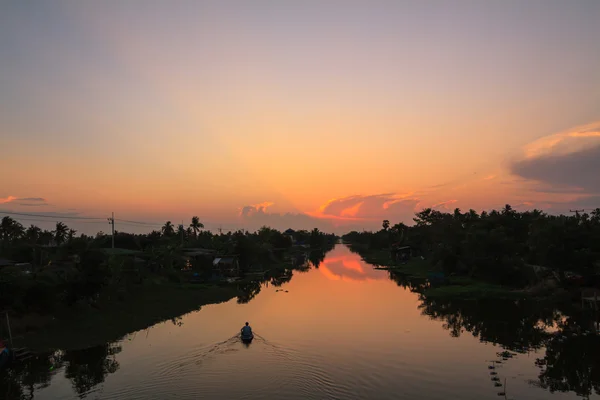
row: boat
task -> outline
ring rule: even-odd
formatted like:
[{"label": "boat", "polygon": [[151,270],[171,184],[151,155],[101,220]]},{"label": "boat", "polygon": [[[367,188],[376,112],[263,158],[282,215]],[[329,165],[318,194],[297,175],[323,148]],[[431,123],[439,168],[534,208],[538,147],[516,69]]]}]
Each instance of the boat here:
[{"label": "boat", "polygon": [[8,347],[0,347],[0,370],[7,366],[11,360],[12,359],[11,354],[11,353]]},{"label": "boat", "polygon": [[254,335],[252,334],[250,335],[241,335],[241,338],[242,342],[247,343],[251,343],[254,337]]}]

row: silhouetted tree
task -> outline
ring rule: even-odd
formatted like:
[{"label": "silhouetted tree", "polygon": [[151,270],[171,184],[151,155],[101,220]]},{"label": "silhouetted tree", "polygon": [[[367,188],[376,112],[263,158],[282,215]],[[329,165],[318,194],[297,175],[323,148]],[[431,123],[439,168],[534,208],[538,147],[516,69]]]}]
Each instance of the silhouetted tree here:
[{"label": "silhouetted tree", "polygon": [[174,227],[171,221],[167,221],[163,227],[162,228],[162,234],[165,236],[172,236],[175,232]]},{"label": "silhouetted tree", "polygon": [[195,238],[196,236],[197,238],[199,230],[204,228],[204,226],[200,221],[198,216],[193,216],[192,219],[190,226],[190,227],[193,231]]},{"label": "silhouetted tree", "polygon": [[67,236],[69,229],[65,223],[61,222],[57,222],[56,225],[55,230],[51,233],[53,233],[55,242],[59,246],[63,243],[64,243],[65,239]]}]

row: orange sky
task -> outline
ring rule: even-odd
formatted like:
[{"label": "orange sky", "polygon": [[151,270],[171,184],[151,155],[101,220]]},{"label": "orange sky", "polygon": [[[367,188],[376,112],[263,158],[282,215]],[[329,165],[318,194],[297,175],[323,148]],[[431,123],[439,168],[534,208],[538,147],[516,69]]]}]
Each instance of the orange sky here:
[{"label": "orange sky", "polygon": [[[281,229],[318,227],[328,230],[378,227],[384,219],[409,222],[412,214],[424,207],[489,209],[507,204],[566,212],[571,207],[600,207],[600,188],[588,171],[595,169],[594,154],[600,144],[600,86],[600,54],[595,40],[600,31],[590,18],[599,8],[593,4],[576,12],[566,4],[512,7],[492,4],[476,9],[454,5],[450,13],[423,5],[346,6],[306,1],[300,8],[274,4],[249,7],[242,2],[182,3],[180,8],[132,3],[59,3],[56,7],[8,2],[0,5],[0,36],[15,38],[14,42],[0,41],[0,52],[8,55],[0,72],[0,211],[38,214],[105,217],[114,211],[119,218],[158,225],[168,219],[177,222],[198,214],[210,229],[253,229],[265,223]],[[80,230],[107,229],[91,223]]]}]

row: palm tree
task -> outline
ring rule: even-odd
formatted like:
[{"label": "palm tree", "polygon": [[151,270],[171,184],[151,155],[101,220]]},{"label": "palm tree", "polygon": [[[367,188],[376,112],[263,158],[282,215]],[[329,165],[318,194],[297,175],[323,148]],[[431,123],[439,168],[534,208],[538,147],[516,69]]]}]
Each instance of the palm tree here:
[{"label": "palm tree", "polygon": [[22,225],[18,222],[9,216],[5,216],[0,223],[0,236],[3,243],[9,242],[21,238],[24,234],[24,229]]},{"label": "palm tree", "polygon": [[73,229],[69,229],[67,234],[68,242],[71,242],[73,240],[74,236],[77,231]]},{"label": "palm tree", "polygon": [[169,236],[173,235],[175,231],[174,228],[174,227],[171,221],[167,221],[163,227],[162,228],[162,234],[165,236]]},{"label": "palm tree", "polygon": [[40,233],[40,237],[39,239],[41,244],[46,245],[50,244],[52,240],[54,237],[54,235],[52,231],[45,230]]},{"label": "palm tree", "polygon": [[63,243],[65,238],[66,237],[69,230],[69,229],[65,223],[61,222],[57,222],[55,230],[53,232],[55,241],[57,245],[59,245]]},{"label": "palm tree", "polygon": [[42,232],[40,228],[32,224],[31,226],[27,228],[25,235],[28,240],[33,244],[37,243],[37,242],[40,237]]},{"label": "palm tree", "polygon": [[194,216],[192,219],[192,223],[190,224],[190,228],[193,230],[194,234],[194,235],[197,239],[197,235],[199,231],[199,230],[204,228],[204,225],[199,221],[199,217],[198,216]]}]

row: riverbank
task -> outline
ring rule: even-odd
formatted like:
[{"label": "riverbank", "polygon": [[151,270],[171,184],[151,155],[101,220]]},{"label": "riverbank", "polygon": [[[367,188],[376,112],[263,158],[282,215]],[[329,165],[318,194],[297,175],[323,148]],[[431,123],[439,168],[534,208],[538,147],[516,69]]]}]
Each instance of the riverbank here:
[{"label": "riverbank", "polygon": [[[402,265],[393,261],[388,250],[372,250],[365,246],[349,245],[352,250],[360,255],[364,261],[375,266],[374,268],[388,270],[391,275],[401,275],[403,279],[421,284],[416,291],[430,298],[449,298],[472,299],[489,298],[508,299],[532,298],[531,293],[519,289],[485,282],[466,276],[443,276],[441,269],[432,264],[430,260],[420,257],[414,257]],[[427,280],[433,280],[431,285],[421,285]],[[544,296],[544,293],[539,293],[538,296]]]},{"label": "riverbank", "polygon": [[162,284],[158,285],[140,285],[124,295],[108,292],[103,293],[94,305],[82,305],[62,309],[52,315],[41,315],[31,314],[11,317],[15,347],[26,347],[36,352],[43,352],[55,349],[68,350],[82,349],[119,340],[128,333],[145,329],[159,322],[171,320],[176,323],[178,318],[205,305],[225,302],[239,296],[241,292],[236,284],[218,285],[192,284]]}]

